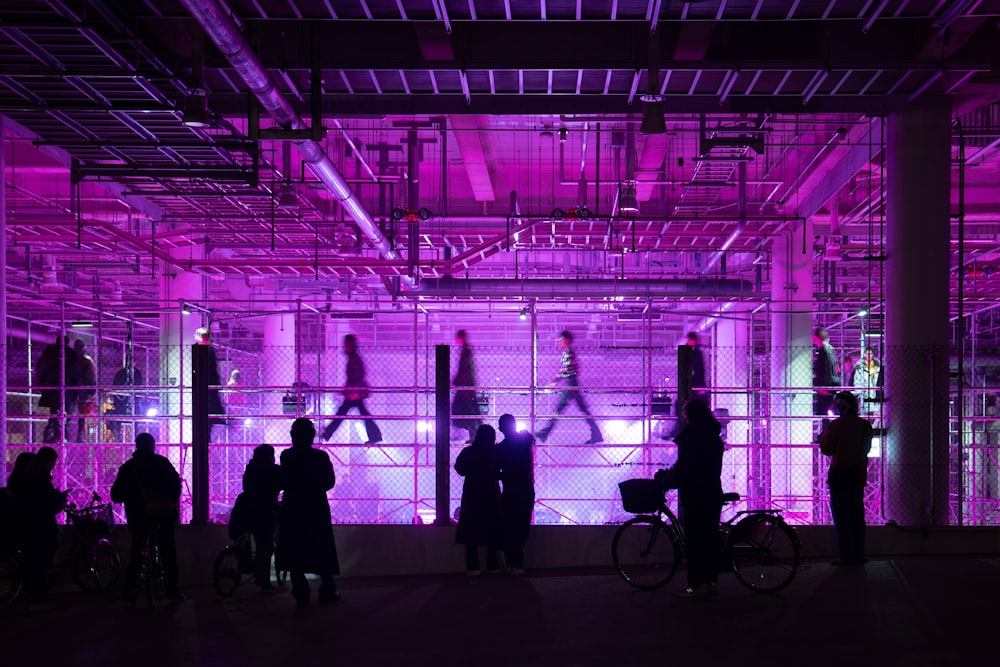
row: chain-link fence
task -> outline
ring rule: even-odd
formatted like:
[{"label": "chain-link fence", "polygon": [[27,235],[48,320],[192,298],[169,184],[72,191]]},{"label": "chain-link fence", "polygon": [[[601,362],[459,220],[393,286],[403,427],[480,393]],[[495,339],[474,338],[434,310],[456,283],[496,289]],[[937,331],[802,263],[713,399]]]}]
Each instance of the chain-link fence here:
[{"label": "chain-link fence", "polygon": [[[1000,361],[981,358],[967,360],[959,388],[957,362],[932,349],[887,349],[878,357],[843,365],[839,386],[813,386],[813,348],[773,348],[748,339],[743,345],[702,344],[706,376],[693,390],[706,398],[725,429],[724,489],[743,496],[732,511],[761,507],[780,507],[792,522],[831,523],[825,479],[829,462],[817,445],[823,425],[833,419],[827,400],[839,388],[854,391],[876,430],[865,499],[869,522],[995,524],[1000,523]],[[263,336],[238,338],[216,335],[217,391],[222,409],[214,416],[209,451],[209,520],[224,522],[241,487],[242,473],[256,444],[288,445],[291,422],[299,416],[315,420],[319,445],[331,455],[339,482],[330,494],[335,521],[350,523],[427,523],[435,518],[436,438],[434,347],[451,344],[451,378],[458,372],[460,348],[453,343],[459,317],[404,312],[331,320],[315,315],[266,328]],[[479,422],[495,425],[501,413],[514,414],[521,428],[539,434],[535,449],[536,524],[603,524],[624,519],[616,484],[631,477],[647,477],[676,460],[679,358],[677,331],[648,322],[611,329],[605,316],[574,322],[571,348],[560,343],[565,313],[531,313],[530,321],[493,325],[481,315],[468,330],[474,364],[474,413],[453,414],[449,468]],[[183,517],[190,518],[191,440],[190,345],[129,345],[124,341],[87,336],[82,353],[93,361],[93,378],[66,364],[73,346],[57,345],[52,326],[30,344],[15,340],[10,347],[7,473],[17,455],[47,442],[61,451],[54,481],[83,500],[94,490],[106,497],[119,465],[131,455],[135,434],[149,431],[185,478]],[[450,472],[450,516],[458,508],[462,479]],[[567,382],[567,349],[573,352],[574,379]],[[40,361],[45,353],[57,358],[55,374]],[[355,335],[358,347],[349,355],[343,338]]]}]

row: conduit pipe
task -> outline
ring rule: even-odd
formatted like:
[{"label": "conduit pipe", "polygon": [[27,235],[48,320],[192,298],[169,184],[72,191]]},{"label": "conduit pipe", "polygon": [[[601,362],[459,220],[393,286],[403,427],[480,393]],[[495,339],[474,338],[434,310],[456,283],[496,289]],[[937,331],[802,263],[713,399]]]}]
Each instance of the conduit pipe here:
[{"label": "conduit pipe", "polygon": [[[240,75],[261,104],[282,128],[295,130],[306,129],[305,123],[279,90],[259,57],[253,51],[233,19],[218,0],[181,0],[233,67]],[[391,260],[401,259],[377,225],[319,143],[310,139],[294,141],[299,152],[315,176],[337,199],[382,257]],[[402,281],[412,289],[417,282],[410,276],[401,276]]]},{"label": "conduit pipe", "polygon": [[475,279],[465,280],[448,278],[436,279],[427,278],[420,282],[419,295],[442,297],[568,298],[575,297],[606,297],[661,298],[688,296],[731,298],[758,295],[749,281],[738,279],[674,279],[652,280],[569,279],[562,278],[516,280],[506,279]]}]

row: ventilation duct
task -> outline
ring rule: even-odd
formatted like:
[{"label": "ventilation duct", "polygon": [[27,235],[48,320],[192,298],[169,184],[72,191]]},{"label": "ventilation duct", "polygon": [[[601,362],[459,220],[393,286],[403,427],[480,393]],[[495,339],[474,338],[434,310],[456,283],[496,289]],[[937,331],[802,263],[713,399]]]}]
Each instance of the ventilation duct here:
[{"label": "ventilation duct", "polygon": [[448,278],[436,279],[427,278],[422,281],[418,291],[420,295],[442,297],[560,298],[591,297],[661,298],[691,296],[726,298],[756,295],[753,285],[750,281],[735,279],[615,280],[591,279],[536,279],[520,280],[486,279],[457,280]]}]

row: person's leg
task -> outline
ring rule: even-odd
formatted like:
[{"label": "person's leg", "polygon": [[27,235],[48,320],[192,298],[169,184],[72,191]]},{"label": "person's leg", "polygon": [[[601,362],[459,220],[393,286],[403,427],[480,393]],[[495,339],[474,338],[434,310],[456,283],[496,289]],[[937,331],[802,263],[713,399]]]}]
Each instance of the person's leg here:
[{"label": "person's leg", "polygon": [[466,562],[466,568],[467,572],[474,572],[478,573],[480,569],[479,544],[465,544]]},{"label": "person's leg", "polygon": [[179,572],[174,531],[174,525],[172,521],[163,521],[157,528],[157,538],[160,560],[163,568],[164,586],[164,593],[166,598],[175,600],[181,597],[179,582]]},{"label": "person's leg", "polygon": [[311,591],[304,572],[292,570],[289,575],[292,588],[291,592],[293,597],[299,606],[307,606],[309,603]]},{"label": "person's leg", "polygon": [[51,549],[28,543],[23,550],[23,565],[24,577],[23,582],[24,592],[29,605],[43,605],[43,592],[46,572],[51,565],[52,553]]},{"label": "person's leg", "polygon": [[252,534],[255,544],[255,570],[254,574],[256,585],[262,588],[271,588],[270,578],[271,566],[271,561],[273,553],[273,527],[270,522],[255,522],[252,526]]},{"label": "person's leg", "polygon": [[684,506],[684,525],[688,564],[688,587],[694,588],[716,582],[718,570],[718,513],[713,507],[699,503],[691,503]]},{"label": "person's leg", "polygon": [[[332,419],[324,429],[321,435],[321,440],[328,440],[337,431],[344,420],[342,419]],[[344,417],[355,402],[345,399],[339,407],[336,413],[336,417]]]},{"label": "person's leg", "polygon": [[144,540],[140,531],[130,531],[130,537],[131,541],[130,545],[129,558],[125,571],[122,593],[123,598],[126,603],[134,603],[136,599],[142,550]]},{"label": "person's leg", "polygon": [[851,538],[849,525],[850,505],[849,492],[830,489],[830,506],[832,518],[834,524],[838,550],[838,556],[841,563],[850,561]]},{"label": "person's leg", "polygon": [[325,604],[339,600],[339,596],[334,577],[332,572],[325,572],[320,574],[321,583],[318,592],[318,603]]},{"label": "person's leg", "polygon": [[596,421],[592,416],[585,399],[582,393],[577,389],[572,391],[571,399],[575,401],[580,411],[587,417],[586,421],[590,429],[591,436],[586,444],[595,444],[603,441],[603,435]]},{"label": "person's leg", "polygon": [[363,400],[358,400],[357,406],[361,415],[365,417],[364,424],[368,440],[368,444],[378,443],[382,441],[382,435],[378,426],[374,420],[369,418],[370,414]]},{"label": "person's leg", "polygon": [[864,545],[865,527],[864,500],[864,487],[850,490],[848,514],[849,512],[849,531],[850,535],[849,546],[849,558],[852,563],[863,563],[865,559],[865,549]]},{"label": "person's leg", "polygon": [[[555,411],[557,415],[561,415],[568,405],[571,399],[571,390],[563,390],[560,394]],[[544,442],[548,437],[556,424],[556,419],[552,417],[544,428],[535,433],[535,437]]]}]

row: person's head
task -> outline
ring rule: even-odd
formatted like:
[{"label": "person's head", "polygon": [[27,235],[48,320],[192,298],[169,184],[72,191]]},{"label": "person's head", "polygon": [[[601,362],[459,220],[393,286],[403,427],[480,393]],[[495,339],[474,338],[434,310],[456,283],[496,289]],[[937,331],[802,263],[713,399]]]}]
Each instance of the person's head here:
[{"label": "person's head", "polygon": [[54,448],[46,446],[39,449],[36,455],[36,462],[41,468],[47,472],[51,472],[53,470],[58,459],[58,453]]},{"label": "person's head", "polygon": [[686,418],[689,423],[696,423],[714,420],[713,416],[710,409],[704,400],[694,399],[687,402],[685,406],[685,414]]},{"label": "person's head", "polygon": [[241,373],[239,369],[235,369],[231,372],[229,380],[229,384],[239,384],[241,379]]},{"label": "person's head", "polygon": [[311,446],[315,438],[316,432],[315,428],[311,420],[307,418],[301,417],[294,421],[291,428],[291,438],[293,446],[303,446],[307,447]]},{"label": "person's head", "polygon": [[877,350],[873,347],[868,346],[865,350],[864,357],[867,362],[870,363],[875,359],[876,351]]},{"label": "person's head", "polygon": [[510,414],[503,414],[498,421],[499,430],[507,436],[509,436],[517,432],[517,428],[516,419]]},{"label": "person's head", "polygon": [[253,460],[261,462],[269,462],[273,463],[275,458],[275,452],[274,447],[268,444],[262,444],[254,448],[252,458]]},{"label": "person's head", "polygon": [[840,416],[853,415],[858,414],[857,398],[854,394],[848,391],[841,391],[836,394],[834,398],[834,406]]},{"label": "person's head", "polygon": [[482,445],[491,446],[495,444],[496,440],[496,432],[494,428],[488,425],[484,424],[479,426],[474,439],[474,445]]},{"label": "person's head", "polygon": [[84,344],[82,339],[78,339],[74,342],[73,349],[78,353],[82,353],[84,349]]},{"label": "person's head", "polygon": [[15,486],[27,478],[31,474],[32,468],[36,465],[36,454],[32,452],[21,452],[16,458],[10,475],[7,481],[7,487]]},{"label": "person's head", "polygon": [[687,333],[686,339],[686,343],[688,346],[695,347],[698,345],[698,336],[695,331],[691,331]]},{"label": "person's head", "polygon": [[352,334],[346,334],[343,340],[344,351],[347,353],[351,353],[357,350],[357,341],[356,337]]},{"label": "person's head", "polygon": [[455,337],[455,341],[457,345],[464,346],[468,344],[468,338],[466,330],[457,330]]},{"label": "person's head", "polygon": [[200,327],[195,330],[195,339],[197,343],[204,345],[210,344],[210,330],[206,327]]},{"label": "person's head", "polygon": [[155,438],[147,432],[136,435],[135,440],[136,450],[151,453],[155,452]]},{"label": "person's head", "polygon": [[573,342],[573,334],[568,330],[562,330],[559,335],[559,343],[563,348],[567,348],[571,346]]},{"label": "person's head", "polygon": [[819,346],[823,345],[829,338],[829,334],[825,329],[821,328],[816,328],[813,334],[813,344]]}]

